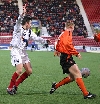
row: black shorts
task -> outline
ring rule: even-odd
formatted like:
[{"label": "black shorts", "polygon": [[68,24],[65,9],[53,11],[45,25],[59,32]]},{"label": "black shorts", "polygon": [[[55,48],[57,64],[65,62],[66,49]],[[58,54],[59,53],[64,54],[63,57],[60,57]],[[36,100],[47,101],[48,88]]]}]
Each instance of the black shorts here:
[{"label": "black shorts", "polygon": [[34,48],[34,45],[32,45],[32,48]]},{"label": "black shorts", "polygon": [[68,55],[64,53],[61,53],[60,58],[60,65],[61,65],[63,70],[63,74],[67,73],[68,75],[70,72],[69,73],[69,69],[72,65],[76,64],[75,61],[74,62],[72,55],[69,59],[68,56]]},{"label": "black shorts", "polygon": [[48,44],[45,44],[45,47],[48,48]]}]

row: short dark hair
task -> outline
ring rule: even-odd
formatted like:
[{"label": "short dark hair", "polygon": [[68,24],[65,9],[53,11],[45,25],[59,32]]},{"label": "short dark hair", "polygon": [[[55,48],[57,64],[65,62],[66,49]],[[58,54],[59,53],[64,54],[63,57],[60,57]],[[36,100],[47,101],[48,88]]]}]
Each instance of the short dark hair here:
[{"label": "short dark hair", "polygon": [[24,16],[22,21],[22,25],[25,25],[26,22],[28,22],[28,24],[31,19],[32,21],[32,17],[28,16]]}]

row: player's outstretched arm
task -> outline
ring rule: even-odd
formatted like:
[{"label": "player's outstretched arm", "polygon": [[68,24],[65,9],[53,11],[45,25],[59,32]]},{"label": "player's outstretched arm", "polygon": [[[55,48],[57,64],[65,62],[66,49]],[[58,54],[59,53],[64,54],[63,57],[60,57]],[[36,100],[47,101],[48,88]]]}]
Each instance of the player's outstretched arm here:
[{"label": "player's outstretched arm", "polygon": [[14,31],[18,30],[19,26],[20,27],[22,20],[26,13],[26,6],[27,5],[23,6],[23,13],[19,15],[18,19],[16,21],[16,25],[14,27]]},{"label": "player's outstretched arm", "polygon": [[30,38],[35,41],[39,42],[43,44],[46,42],[46,39],[41,38],[43,37],[37,36],[32,30],[31,33]]},{"label": "player's outstretched arm", "polygon": [[22,17],[26,15],[26,3],[23,7],[23,13],[21,15]]},{"label": "player's outstretched arm", "polygon": [[16,20],[16,25],[22,24],[21,23],[21,22],[23,18],[26,14],[26,5],[24,5],[23,8],[23,13],[19,15],[17,22]]}]

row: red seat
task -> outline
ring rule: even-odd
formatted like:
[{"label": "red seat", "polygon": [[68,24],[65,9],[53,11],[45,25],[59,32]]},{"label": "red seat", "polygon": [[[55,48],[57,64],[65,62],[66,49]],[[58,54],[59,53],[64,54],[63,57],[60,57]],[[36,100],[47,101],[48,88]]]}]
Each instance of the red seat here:
[{"label": "red seat", "polygon": [[84,8],[88,17],[88,18],[90,22],[91,23],[100,22],[100,15],[97,14],[99,14],[100,6],[100,0],[81,0]]}]

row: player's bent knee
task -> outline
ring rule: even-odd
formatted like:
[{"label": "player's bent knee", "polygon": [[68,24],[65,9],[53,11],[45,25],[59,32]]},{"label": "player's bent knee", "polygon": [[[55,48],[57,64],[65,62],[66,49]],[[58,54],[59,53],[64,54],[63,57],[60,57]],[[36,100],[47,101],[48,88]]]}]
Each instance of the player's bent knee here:
[{"label": "player's bent knee", "polygon": [[32,74],[32,69],[30,69],[27,71],[29,76]]},{"label": "player's bent knee", "polygon": [[21,76],[22,72],[21,70],[17,70],[16,72],[19,76],[20,74]]}]

